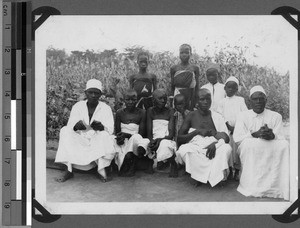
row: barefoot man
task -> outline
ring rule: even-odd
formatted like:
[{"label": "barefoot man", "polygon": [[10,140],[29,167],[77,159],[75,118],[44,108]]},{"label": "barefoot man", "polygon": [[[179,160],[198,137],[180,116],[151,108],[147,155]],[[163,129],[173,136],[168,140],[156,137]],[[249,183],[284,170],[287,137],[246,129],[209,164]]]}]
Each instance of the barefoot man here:
[{"label": "barefoot man", "polygon": [[86,100],[77,102],[72,108],[67,126],[63,127],[60,132],[60,139],[55,162],[59,162],[66,165],[67,169],[63,175],[56,180],[59,182],[63,182],[73,177],[73,168],[87,171],[97,166],[97,176],[104,182],[106,182],[108,177],[105,168],[109,166],[115,154],[114,149],[114,143],[112,135],[114,128],[114,121],[112,111],[110,107],[104,103],[99,101],[102,89],[101,81],[94,79],[87,81],[85,93],[87,98]]},{"label": "barefoot man", "polygon": [[212,188],[227,177],[228,163],[231,153],[231,148],[228,143],[229,139],[225,122],[221,115],[209,110],[212,102],[210,90],[206,89],[200,89],[199,92],[198,110],[190,112],[179,131],[177,140],[179,144],[182,144],[176,153],[179,164],[185,164],[186,168],[186,172],[190,173],[192,178],[200,182],[205,183],[209,182]]},{"label": "barefoot man", "polygon": [[149,147],[151,151],[156,153],[157,161],[160,162],[170,162],[171,166],[169,177],[178,177],[177,164],[175,161],[175,156],[176,144],[173,140],[175,131],[174,120],[174,111],[172,108],[166,107],[167,100],[167,96],[164,90],[158,89],[153,92],[153,100],[154,106],[147,110],[147,127],[148,137],[150,141]]},{"label": "barefoot man", "polygon": [[[149,143],[150,142],[148,138],[143,138],[146,133],[146,110],[136,107],[137,101],[137,93],[134,89],[130,89],[126,91],[124,98],[126,107],[118,110],[116,114],[115,131],[116,135],[115,150],[117,151],[116,158],[116,162],[119,168],[119,176],[132,176],[135,174],[136,166],[138,158],[142,158],[146,153],[147,148]],[[149,160],[148,162],[150,163],[150,159],[145,158],[144,160]]]},{"label": "barefoot man", "polygon": [[240,183],[237,190],[242,194],[246,196],[280,198],[289,199],[289,145],[282,133],[282,116],[278,113],[265,108],[267,102],[266,91],[260,86],[254,86],[250,91],[250,98],[252,109],[239,113],[236,123],[233,137],[238,146],[237,154],[240,156],[241,164],[241,170]]}]

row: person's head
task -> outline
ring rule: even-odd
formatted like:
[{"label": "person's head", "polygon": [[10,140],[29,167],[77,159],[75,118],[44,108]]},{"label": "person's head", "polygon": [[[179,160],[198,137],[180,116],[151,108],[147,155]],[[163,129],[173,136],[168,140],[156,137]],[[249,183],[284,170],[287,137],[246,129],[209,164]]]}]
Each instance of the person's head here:
[{"label": "person's head", "polygon": [[99,99],[102,94],[102,83],[98,80],[94,79],[90,79],[86,84],[86,86],[85,93],[89,104],[98,104]]},{"label": "person's head", "polygon": [[206,69],[206,76],[208,81],[212,84],[216,84],[218,80],[218,78],[220,71],[220,67],[219,65],[214,63],[210,63]]},{"label": "person's head", "polygon": [[153,103],[154,107],[160,108],[160,109],[165,107],[165,106],[167,102],[167,96],[166,92],[162,89],[157,89],[153,92],[152,97],[153,95]]},{"label": "person's head", "polygon": [[183,113],[185,111],[186,107],[186,102],[185,98],[183,94],[177,94],[176,96],[175,94],[174,100],[174,104],[175,108],[178,112]]},{"label": "person's head", "polygon": [[264,111],[267,101],[266,93],[262,86],[254,86],[250,91],[250,100],[253,111],[258,114],[262,113]]},{"label": "person's head", "polygon": [[132,89],[128,89],[125,93],[124,96],[124,100],[126,108],[130,109],[134,109],[136,107],[137,101],[137,93],[136,91]]},{"label": "person's head", "polygon": [[191,56],[192,50],[190,45],[188,44],[182,44],[179,49],[179,56],[181,61],[185,63],[188,62]]},{"label": "person's head", "polygon": [[149,60],[149,54],[146,52],[139,52],[137,56],[137,61],[138,65],[141,70],[146,70],[148,66]]},{"label": "person's head", "polygon": [[211,95],[210,91],[208,89],[202,88],[203,89],[199,89],[198,96],[198,109],[199,109],[204,112],[210,111],[209,110],[212,102]]},{"label": "person's head", "polygon": [[232,76],[228,78],[225,83],[225,87],[224,87],[227,97],[231,97],[236,94],[237,90],[238,92],[238,87],[239,83],[238,79]]}]

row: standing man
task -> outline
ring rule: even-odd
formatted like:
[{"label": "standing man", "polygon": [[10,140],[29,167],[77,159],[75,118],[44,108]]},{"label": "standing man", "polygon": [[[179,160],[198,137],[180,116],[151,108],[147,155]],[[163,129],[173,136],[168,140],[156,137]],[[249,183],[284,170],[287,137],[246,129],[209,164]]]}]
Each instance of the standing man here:
[{"label": "standing man", "polygon": [[65,164],[68,167],[63,176],[57,179],[58,182],[63,182],[73,177],[73,168],[87,171],[97,166],[98,166],[96,175],[104,182],[108,181],[108,177],[105,168],[109,166],[115,155],[114,148],[114,143],[112,135],[114,130],[114,121],[111,108],[107,105],[99,100],[102,89],[102,83],[98,80],[92,79],[87,82],[85,93],[87,98],[86,100],[77,102],[72,108],[67,126],[63,127],[60,132],[60,139],[57,153],[55,161]]},{"label": "standing man", "polygon": [[250,98],[252,109],[239,114],[235,127],[233,137],[235,141],[239,145],[237,153],[239,154],[241,162],[241,170],[240,183],[237,190],[242,194],[246,196],[282,198],[289,200],[289,145],[282,134],[282,116],[278,113],[265,108],[267,101],[265,90],[260,86],[254,86],[250,91]]},{"label": "standing man", "polygon": [[181,61],[179,64],[172,66],[170,70],[171,82],[171,93],[175,96],[178,94],[184,94],[186,106],[185,109],[193,110],[195,106],[196,98],[199,87],[199,67],[190,63],[190,58],[192,54],[192,49],[190,45],[186,44],[182,44],[179,49],[179,56]]}]

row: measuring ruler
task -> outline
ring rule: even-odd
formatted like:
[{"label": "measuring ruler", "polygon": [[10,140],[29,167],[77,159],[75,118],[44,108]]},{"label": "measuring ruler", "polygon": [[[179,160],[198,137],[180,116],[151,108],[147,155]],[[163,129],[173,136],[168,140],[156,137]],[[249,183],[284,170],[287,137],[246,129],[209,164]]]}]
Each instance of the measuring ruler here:
[{"label": "measuring ruler", "polygon": [[28,213],[28,203],[29,201],[28,196],[31,190],[31,182],[26,181],[31,179],[31,174],[30,169],[27,165],[28,158],[27,153],[28,135],[31,125],[27,131],[27,126],[31,119],[27,116],[31,112],[26,105],[26,100],[28,103],[28,95],[27,86],[30,81],[27,74],[28,70],[30,48],[31,21],[29,15],[31,15],[31,10],[26,2],[3,2],[2,6],[3,16],[3,96],[2,108],[3,112],[3,130],[2,156],[3,160],[2,169],[2,190],[3,188],[2,199],[3,206],[2,221],[2,225],[28,225],[32,221],[27,221],[29,212],[31,216],[31,209]]}]

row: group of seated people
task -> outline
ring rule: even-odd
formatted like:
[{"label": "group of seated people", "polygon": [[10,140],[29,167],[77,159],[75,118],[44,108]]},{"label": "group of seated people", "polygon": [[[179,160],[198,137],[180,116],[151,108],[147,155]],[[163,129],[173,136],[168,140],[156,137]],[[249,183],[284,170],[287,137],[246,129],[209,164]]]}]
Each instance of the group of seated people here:
[{"label": "group of seated people", "polygon": [[[168,97],[164,89],[156,89],[155,75],[147,73],[148,56],[143,54],[138,56],[139,74],[133,75],[130,79],[131,88],[127,90],[124,96],[125,107],[118,110],[114,118],[111,108],[99,99],[102,93],[102,83],[98,80],[92,79],[87,82],[85,92],[87,99],[76,103],[72,108],[67,126],[61,129],[58,149],[55,161],[66,165],[68,170],[56,181],[63,182],[74,176],[73,169],[88,170],[95,168],[97,176],[104,182],[109,181],[112,163],[117,164],[119,176],[134,176],[137,169],[143,169],[147,173],[153,173],[154,160],[157,160],[157,169],[163,169],[170,166],[169,177],[178,177],[178,169],[183,167],[199,184],[208,183],[213,187],[225,181],[229,177],[239,181],[238,191],[245,196],[282,198],[289,200],[289,145],[282,134],[282,118],[280,114],[265,108],[267,101],[267,94],[261,86],[255,86],[250,89],[251,110],[248,109],[243,98],[236,95],[239,84],[238,79],[232,76],[226,80],[225,85],[218,82],[217,78],[220,70],[218,64],[210,64],[206,70],[206,76],[209,83],[199,88],[198,84],[199,68],[188,63],[192,48],[187,45],[181,45],[180,50],[181,63],[171,68],[171,78],[174,108],[167,104]],[[180,78],[191,79],[188,84],[180,86]],[[146,83],[136,82],[139,77],[145,79]],[[147,85],[147,80],[151,82],[151,86]],[[140,88],[136,90],[135,85]]]}]

